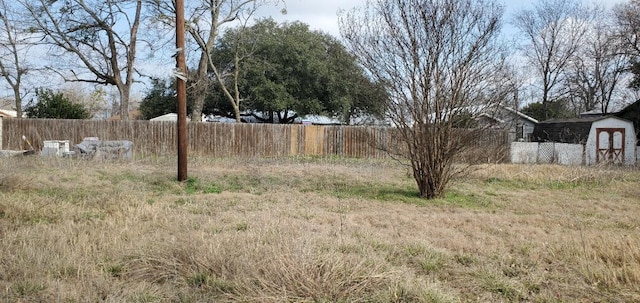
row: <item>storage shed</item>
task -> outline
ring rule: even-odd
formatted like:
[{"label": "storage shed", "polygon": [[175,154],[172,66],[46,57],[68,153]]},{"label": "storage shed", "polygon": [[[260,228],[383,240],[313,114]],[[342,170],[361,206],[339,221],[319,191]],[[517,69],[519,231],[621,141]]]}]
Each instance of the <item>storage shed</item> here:
[{"label": "storage shed", "polygon": [[588,165],[592,165],[600,163],[607,163],[631,165],[636,164],[636,135],[633,123],[627,120],[611,116],[597,117],[578,119],[550,120],[541,122],[537,124],[532,135],[533,141],[540,142],[553,142],[579,144],[584,145],[584,163]]}]

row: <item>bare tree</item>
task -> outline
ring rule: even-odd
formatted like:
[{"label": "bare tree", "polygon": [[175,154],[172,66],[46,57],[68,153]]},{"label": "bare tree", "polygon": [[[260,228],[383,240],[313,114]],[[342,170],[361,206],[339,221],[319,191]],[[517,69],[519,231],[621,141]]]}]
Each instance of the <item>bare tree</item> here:
[{"label": "bare tree", "polygon": [[[68,81],[76,81],[115,86],[119,92],[120,114],[122,120],[128,120],[129,101],[135,74],[135,64],[138,40],[138,30],[141,22],[142,0],[76,0],[60,1],[38,0],[19,0],[27,9],[33,21],[33,29],[45,35],[47,43],[53,46],[51,56],[59,58],[56,65],[51,67]],[[71,63],[66,66],[62,65],[63,58],[68,55],[72,55]],[[89,71],[84,73],[76,68]]]},{"label": "bare tree", "polygon": [[[186,30],[198,46],[199,57],[196,70],[189,73],[191,88],[190,94],[193,100],[191,117],[192,121],[201,121],[203,105],[209,89],[214,81],[218,82],[223,90],[224,94],[231,103],[236,113],[236,119],[240,121],[239,105],[240,99],[239,92],[232,79],[237,82],[238,70],[236,69],[230,73],[225,73],[225,68],[216,66],[211,56],[221,28],[236,21],[240,22],[241,26],[245,26],[251,17],[260,6],[270,2],[277,3],[282,0],[199,0],[191,3],[185,8],[187,16]],[[173,3],[165,0],[150,0],[154,5],[158,21],[168,25],[172,20],[169,16],[174,15]],[[238,52],[234,61],[243,60]],[[209,72],[213,72],[215,78],[211,78]],[[237,66],[238,62],[230,64]]]},{"label": "bare tree", "polygon": [[386,84],[391,97],[388,106],[388,117],[396,127],[404,144],[421,197],[434,198],[441,196],[453,176],[462,171],[453,162],[458,155],[472,146],[477,131],[467,130],[461,131],[456,128],[471,126],[480,108],[485,107],[490,101],[499,102],[505,95],[502,67],[504,60],[497,40],[503,8],[492,1],[458,0],[369,0],[364,6],[340,15],[340,30],[348,46],[376,81]]},{"label": "bare tree", "polygon": [[13,94],[14,104],[18,119],[22,117],[22,105],[23,99],[28,93],[23,84],[25,76],[34,70],[34,65],[29,63],[26,59],[30,49],[35,45],[37,39],[30,33],[21,21],[22,19],[17,12],[19,9],[17,3],[0,0],[0,25],[2,28],[0,31],[0,74],[3,80],[7,82]]},{"label": "bare tree", "polygon": [[564,71],[569,61],[576,53],[588,27],[587,12],[580,4],[580,0],[541,0],[531,9],[518,11],[513,19],[513,23],[526,38],[527,43],[523,46],[524,54],[540,78],[541,102],[545,110],[545,118],[548,118],[547,106],[549,102],[561,97],[567,92],[560,88]]},{"label": "bare tree", "polygon": [[640,0],[631,0],[627,2],[619,4],[614,7],[614,11],[616,27],[616,37],[620,44],[620,54],[627,56],[629,60],[627,71],[633,73],[633,78],[629,85],[632,88],[637,92],[640,87]]},{"label": "bare tree", "polygon": [[[222,90],[224,95],[230,103],[234,111],[234,115],[237,122],[241,122],[240,104],[242,100],[239,87],[240,75],[240,64],[248,57],[252,56],[256,51],[255,40],[248,39],[245,33],[252,15],[254,15],[259,6],[254,4],[253,7],[245,9],[244,11],[237,14],[237,18],[241,24],[236,29],[235,41],[233,44],[233,57],[230,62],[215,64],[216,60],[210,57],[214,49],[208,50],[209,58],[208,57],[209,70],[212,71]],[[192,34],[201,48],[206,47],[206,43],[198,39],[198,35]],[[201,107],[198,113],[194,107],[193,115],[203,112]]]},{"label": "bare tree", "polygon": [[640,56],[640,0],[631,0],[625,3],[619,4],[614,7],[614,12],[617,25],[617,34],[622,44],[624,53],[633,56]]},{"label": "bare tree", "polygon": [[630,57],[621,53],[621,44],[617,42],[612,20],[603,7],[597,7],[592,11],[594,18],[586,33],[584,39],[577,50],[576,55],[569,59],[566,74],[565,80],[569,89],[569,97],[578,111],[590,111],[597,108],[604,114],[608,113],[618,90]]},{"label": "bare tree", "polygon": [[106,114],[107,109],[107,93],[102,86],[83,86],[82,83],[74,82],[63,87],[60,91],[69,101],[75,104],[81,104],[89,113],[94,118],[108,118]]}]

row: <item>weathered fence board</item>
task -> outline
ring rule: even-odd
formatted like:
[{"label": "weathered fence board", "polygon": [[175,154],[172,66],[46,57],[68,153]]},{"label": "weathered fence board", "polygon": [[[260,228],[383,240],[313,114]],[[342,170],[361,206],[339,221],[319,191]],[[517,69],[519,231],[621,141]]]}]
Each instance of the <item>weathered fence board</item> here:
[{"label": "weathered fence board", "polygon": [[[251,157],[308,156],[333,156],[371,158],[384,158],[388,156],[385,147],[401,147],[398,132],[394,128],[351,126],[283,125],[261,124],[236,124],[189,122],[188,128],[189,154],[196,155],[220,157],[230,157],[234,156]],[[69,140],[73,147],[87,137],[97,137],[101,140],[128,140],[134,142],[134,151],[136,155],[165,155],[177,153],[176,123],[167,121],[119,121],[85,120],[33,119],[4,119],[2,129],[0,146],[6,149],[26,149],[22,139],[23,134],[30,140],[35,149],[40,150],[45,140]],[[488,131],[477,144],[508,145],[505,131]]]}]

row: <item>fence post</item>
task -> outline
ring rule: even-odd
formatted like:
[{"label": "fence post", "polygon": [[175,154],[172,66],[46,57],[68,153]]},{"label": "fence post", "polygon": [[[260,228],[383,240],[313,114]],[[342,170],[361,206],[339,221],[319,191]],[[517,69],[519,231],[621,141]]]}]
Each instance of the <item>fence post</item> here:
[{"label": "fence post", "polygon": [[3,116],[0,115],[0,150],[4,149],[3,148],[3,122],[2,124],[3,120]]}]

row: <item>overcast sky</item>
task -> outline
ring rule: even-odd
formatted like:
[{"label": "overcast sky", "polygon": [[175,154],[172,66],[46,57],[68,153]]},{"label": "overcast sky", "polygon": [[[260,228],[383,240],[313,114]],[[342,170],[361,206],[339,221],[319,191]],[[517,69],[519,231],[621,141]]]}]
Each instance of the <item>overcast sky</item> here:
[{"label": "overcast sky", "polygon": [[[349,10],[357,6],[364,4],[366,0],[284,0],[286,4],[287,15],[283,15],[281,11],[283,7],[267,6],[261,8],[257,17],[273,17],[277,22],[292,21],[297,20],[308,24],[312,30],[320,30],[340,38],[338,22],[338,10]],[[505,6],[505,14],[503,17],[504,25],[503,32],[507,39],[512,39],[509,34],[513,35],[516,31],[509,25],[509,21],[515,12],[524,9],[530,9],[537,0],[496,0]],[[165,58],[169,61],[163,63],[167,68],[163,69],[158,67],[158,63],[144,60],[139,60],[139,64],[143,65],[141,69],[160,77],[170,76],[173,60]],[[596,3],[606,3],[606,7],[610,7],[614,4],[631,0],[595,0]],[[584,3],[595,3],[588,0],[583,0]]]},{"label": "overcast sky", "polygon": [[[267,9],[263,11],[265,16],[270,16],[279,21],[291,21],[298,20],[303,22],[309,24],[311,29],[324,31],[339,38],[339,33],[337,12],[341,9],[345,10],[349,10],[364,3],[364,0],[285,0],[286,6],[287,14],[283,15],[279,13],[279,9]],[[514,13],[522,9],[530,9],[535,0],[497,0],[505,6],[504,25],[506,30],[508,30],[508,23]],[[624,0],[596,0],[594,1],[583,1],[583,3],[601,3],[605,4],[609,7],[615,3],[624,2]]]}]

